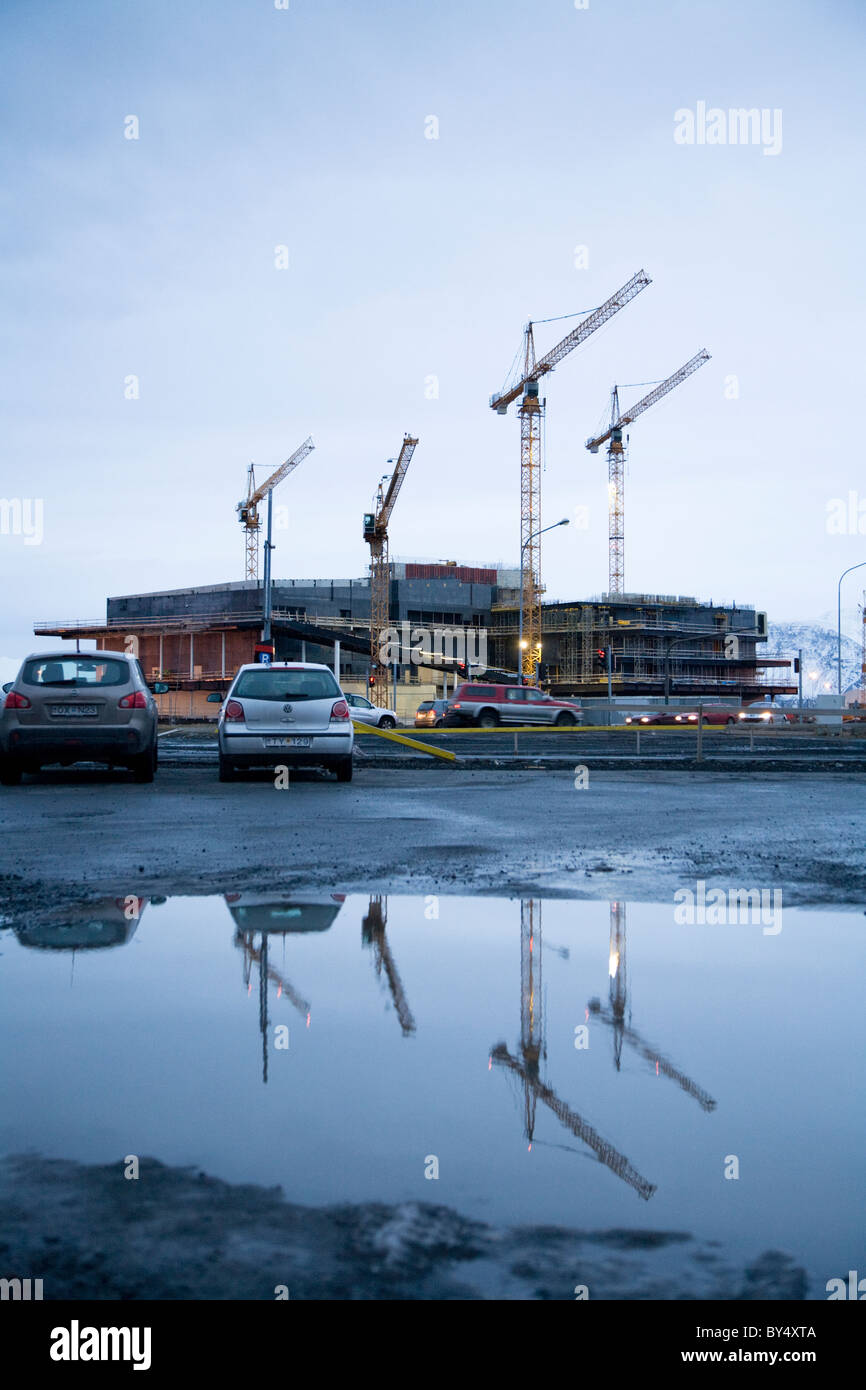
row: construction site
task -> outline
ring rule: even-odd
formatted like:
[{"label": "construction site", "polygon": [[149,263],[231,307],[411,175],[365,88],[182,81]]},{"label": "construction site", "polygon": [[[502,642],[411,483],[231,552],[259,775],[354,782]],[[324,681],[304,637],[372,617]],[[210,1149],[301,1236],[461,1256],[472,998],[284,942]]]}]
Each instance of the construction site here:
[{"label": "construction site", "polygon": [[[753,700],[798,692],[789,679],[790,660],[760,655],[760,644],[767,641],[767,615],[749,604],[625,590],[624,484],[630,426],[710,360],[702,349],[630,406],[622,405],[619,385],[612,386],[608,427],[585,441],[588,453],[607,449],[609,568],[606,589],[598,595],[546,602],[541,572],[541,535],[568,521],[541,524],[542,427],[548,402],[539,389],[556,366],[651,284],[643,269],[543,355],[536,355],[534,323],[525,325],[516,381],[489,399],[489,408],[503,416],[515,402],[519,421],[519,562],[515,565],[391,560],[390,533],[395,506],[420,439],[406,433],[391,471],[380,480],[373,509],[363,514],[362,534],[370,553],[369,572],[357,578],[273,579],[270,572],[273,493],[316,447],[310,437],[260,484],[249,464],[244,498],[235,508],[243,530],[244,579],[237,581],[108,598],[105,619],[42,620],[34,625],[37,636],[94,640],[101,649],[121,648],[138,656],[147,678],[170,684],[163,708],[177,716],[215,713],[206,696],[224,693],[239,664],[256,661],[312,661],[330,664],[349,692],[364,692],[375,704],[408,714],[416,700],[447,695],[458,680],[482,677],[538,685],[555,695]],[[435,651],[386,655],[388,631],[438,633]],[[260,572],[261,532],[265,531],[264,564]],[[482,650],[485,656],[473,662],[464,653]]]}]

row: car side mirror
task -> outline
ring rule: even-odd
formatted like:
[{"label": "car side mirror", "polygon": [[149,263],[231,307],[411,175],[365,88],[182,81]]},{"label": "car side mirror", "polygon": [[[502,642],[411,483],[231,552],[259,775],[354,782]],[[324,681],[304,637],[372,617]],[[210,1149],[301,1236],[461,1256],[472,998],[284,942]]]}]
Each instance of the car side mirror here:
[{"label": "car side mirror", "polygon": [[151,688],[153,694],[166,694],[169,690],[169,685],[164,682],[155,682]]},{"label": "car side mirror", "polygon": [[2,687],[3,694],[8,693],[12,690],[14,682],[10,682],[5,683]]},{"label": "car side mirror", "polygon": [[212,692],[207,695],[207,703],[223,703],[223,695],[218,692]]}]

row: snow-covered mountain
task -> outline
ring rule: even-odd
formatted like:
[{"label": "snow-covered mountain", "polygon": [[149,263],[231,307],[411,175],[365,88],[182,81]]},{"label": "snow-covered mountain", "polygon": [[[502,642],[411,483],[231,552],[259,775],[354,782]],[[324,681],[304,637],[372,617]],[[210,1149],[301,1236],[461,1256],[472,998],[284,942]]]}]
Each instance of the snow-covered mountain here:
[{"label": "snow-covered mountain", "polygon": [[[758,646],[759,653],[769,656],[796,658],[799,649],[803,649],[803,696],[835,692],[837,688],[837,631],[819,623],[787,622],[770,622],[768,629],[768,642]],[[859,642],[846,635],[843,628],[842,637],[842,685],[843,691],[860,684],[861,651]],[[796,681],[792,668],[791,679]]]}]

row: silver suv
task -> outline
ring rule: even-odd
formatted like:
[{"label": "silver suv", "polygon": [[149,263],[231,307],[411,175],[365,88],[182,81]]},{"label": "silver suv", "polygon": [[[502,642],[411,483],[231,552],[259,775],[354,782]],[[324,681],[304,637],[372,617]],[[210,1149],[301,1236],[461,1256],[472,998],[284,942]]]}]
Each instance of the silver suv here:
[{"label": "silver suv", "polygon": [[[4,685],[5,700],[0,714],[0,783],[8,787],[19,784],[23,773],[37,771],[43,766],[60,763],[65,766],[84,761],[129,767],[138,782],[152,782],[157,764],[157,706],[138,661],[124,653],[107,651],[75,652],[68,651],[35,653],[26,657],[15,681]],[[157,693],[169,688],[165,685],[156,687]]]},{"label": "silver suv", "polygon": [[335,771],[339,781],[351,782],[354,735],[349,706],[329,666],[309,663],[255,664],[240,666],[221,708],[218,722],[219,780],[230,781],[237,770],[284,765],[290,767],[320,766]]}]

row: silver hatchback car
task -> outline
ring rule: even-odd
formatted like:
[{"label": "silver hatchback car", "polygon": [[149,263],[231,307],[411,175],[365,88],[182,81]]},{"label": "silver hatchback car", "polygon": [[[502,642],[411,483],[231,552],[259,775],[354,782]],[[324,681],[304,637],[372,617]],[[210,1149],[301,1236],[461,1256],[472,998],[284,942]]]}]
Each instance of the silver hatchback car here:
[{"label": "silver hatchback car", "polygon": [[38,771],[42,766],[87,761],[129,767],[138,782],[152,782],[157,764],[157,705],[137,660],[121,652],[103,651],[77,652],[66,651],[34,653],[25,658],[16,680],[3,687],[5,698],[0,714],[0,783],[7,786],[18,785],[24,771]]},{"label": "silver hatchback car", "polygon": [[231,781],[236,771],[260,767],[322,767],[335,771],[339,781],[348,782],[352,780],[354,735],[349,707],[330,667],[311,663],[251,664],[240,667],[221,707],[218,724],[219,780]]}]

